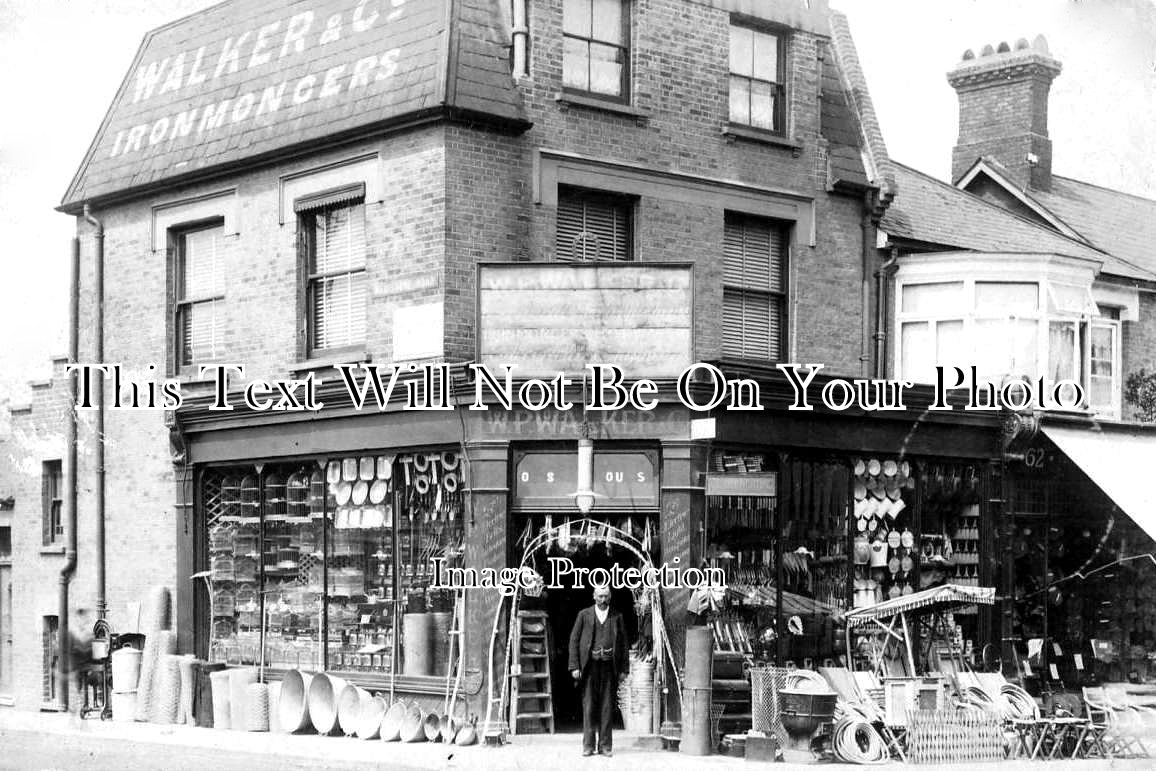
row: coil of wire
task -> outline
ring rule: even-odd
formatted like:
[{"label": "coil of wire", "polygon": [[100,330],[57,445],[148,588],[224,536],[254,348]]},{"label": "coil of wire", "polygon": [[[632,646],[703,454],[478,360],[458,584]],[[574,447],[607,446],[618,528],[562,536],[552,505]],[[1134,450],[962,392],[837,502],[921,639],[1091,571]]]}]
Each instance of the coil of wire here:
[{"label": "coil of wire", "polygon": [[848,714],[837,721],[834,727],[832,739],[832,749],[837,758],[844,762],[866,765],[888,763],[889,757],[885,742],[870,723],[853,714]]},{"label": "coil of wire", "polygon": [[1002,685],[1000,689],[1010,708],[1010,717],[1019,720],[1034,720],[1037,716],[1037,709],[1035,701],[1024,689],[1011,683]]}]

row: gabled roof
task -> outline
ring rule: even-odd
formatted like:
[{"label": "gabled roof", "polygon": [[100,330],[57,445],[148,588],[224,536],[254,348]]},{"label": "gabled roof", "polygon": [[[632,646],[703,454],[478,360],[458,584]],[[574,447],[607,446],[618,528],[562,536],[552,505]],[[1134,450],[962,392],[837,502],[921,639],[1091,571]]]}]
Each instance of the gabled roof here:
[{"label": "gabled roof", "polygon": [[122,195],[219,171],[247,162],[291,152],[329,138],[352,138],[421,117],[440,113],[496,122],[522,129],[528,127],[522,101],[506,64],[508,37],[502,19],[501,0],[335,0],[229,0],[148,33],[60,206],[74,212],[82,202]]},{"label": "gabled roof", "polygon": [[960,188],[968,188],[980,174],[999,185],[1062,233],[1073,236],[1134,266],[1149,271],[1156,271],[1156,201],[1053,174],[1051,178],[1051,190],[1045,191],[1030,187],[1024,189],[1014,184],[1001,164],[995,158],[983,157],[956,183]]},{"label": "gabled roof", "polygon": [[1062,235],[1051,229],[1029,221],[965,191],[902,164],[892,162],[899,193],[883,217],[880,227],[892,237],[930,245],[979,251],[1022,253],[1047,253],[1094,260],[1103,264],[1102,273],[1145,282],[1156,282],[1156,273],[1136,266],[1111,254]]}]

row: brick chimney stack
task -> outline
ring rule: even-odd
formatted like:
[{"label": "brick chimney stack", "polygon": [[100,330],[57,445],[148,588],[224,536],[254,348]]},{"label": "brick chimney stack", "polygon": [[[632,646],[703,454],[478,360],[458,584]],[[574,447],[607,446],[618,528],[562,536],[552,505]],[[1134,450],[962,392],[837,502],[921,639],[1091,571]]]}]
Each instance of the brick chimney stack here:
[{"label": "brick chimney stack", "polygon": [[981,156],[992,157],[1004,166],[1016,184],[1045,191],[1051,188],[1052,145],[1047,132],[1048,95],[1052,81],[1061,72],[1061,64],[1050,56],[1047,43],[1043,36],[1037,36],[1031,44],[1021,37],[1013,49],[1004,41],[994,50],[990,44],[984,47],[978,57],[969,48],[962,59],[947,75],[948,82],[957,91],[959,102],[959,133],[952,157],[952,178],[957,181]]}]

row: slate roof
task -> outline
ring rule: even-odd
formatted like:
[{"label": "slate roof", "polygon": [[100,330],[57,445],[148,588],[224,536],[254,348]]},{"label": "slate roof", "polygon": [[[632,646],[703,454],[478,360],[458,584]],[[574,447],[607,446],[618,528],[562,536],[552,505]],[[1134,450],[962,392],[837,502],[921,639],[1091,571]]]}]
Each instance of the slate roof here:
[{"label": "slate roof", "polygon": [[[499,0],[289,0],[229,0],[148,33],[63,200],[61,210],[76,211],[82,202],[138,191],[165,182],[200,176],[264,157],[272,157],[330,137],[350,137],[373,132],[421,115],[448,112],[525,128],[529,125],[506,61],[509,42]],[[335,36],[330,25],[339,18],[339,34]]]},{"label": "slate roof", "polygon": [[1105,251],[1092,247],[1011,213],[972,194],[902,164],[891,162],[899,192],[882,218],[881,228],[893,237],[953,248],[987,252],[1046,253],[1095,260],[1101,263],[1103,273],[1146,282],[1156,282],[1156,273],[1136,266]]},{"label": "slate roof", "polygon": [[1156,201],[1101,187],[1073,179],[1052,175],[1052,191],[1045,192],[1031,188],[1025,192],[1093,245],[1146,270],[1156,272]]},{"label": "slate roof", "polygon": [[861,174],[880,187],[884,200],[892,197],[897,189],[891,163],[846,16],[840,12],[832,10],[829,17],[831,48],[834,57],[824,57],[822,74],[821,117],[822,134],[828,139],[832,173],[838,178],[856,182]]}]

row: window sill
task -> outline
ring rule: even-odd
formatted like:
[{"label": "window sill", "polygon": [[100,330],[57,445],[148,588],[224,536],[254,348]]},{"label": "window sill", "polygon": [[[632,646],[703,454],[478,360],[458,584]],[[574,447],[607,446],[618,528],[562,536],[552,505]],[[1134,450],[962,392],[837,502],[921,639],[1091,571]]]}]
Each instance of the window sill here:
[{"label": "window sill", "polygon": [[730,142],[740,139],[791,149],[796,157],[800,154],[803,146],[802,142],[787,137],[773,132],[733,123],[725,126],[722,131],[722,135]]},{"label": "window sill", "polygon": [[350,350],[312,358],[289,365],[288,370],[294,374],[333,368],[342,365],[367,363],[373,361],[370,353],[362,348],[356,348]]},{"label": "window sill", "polygon": [[39,553],[42,555],[65,555],[65,546],[44,546],[39,549]]},{"label": "window sill", "polygon": [[612,101],[570,92],[562,92],[555,95],[555,100],[559,105],[561,109],[565,110],[572,106],[576,106],[605,112],[626,117],[634,118],[637,124],[643,126],[650,120],[648,115],[626,103]]}]

